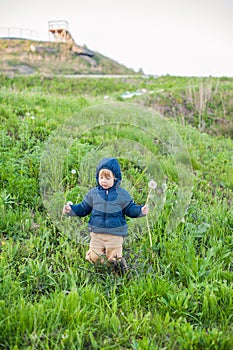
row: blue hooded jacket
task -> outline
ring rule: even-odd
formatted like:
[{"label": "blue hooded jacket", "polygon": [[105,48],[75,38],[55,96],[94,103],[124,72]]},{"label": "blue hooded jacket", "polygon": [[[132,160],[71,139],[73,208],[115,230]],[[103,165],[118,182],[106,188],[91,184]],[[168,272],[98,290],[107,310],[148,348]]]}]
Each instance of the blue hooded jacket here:
[{"label": "blue hooded jacket", "polygon": [[[142,205],[136,205],[127,191],[120,187],[120,185],[122,178],[120,166],[118,160],[114,158],[104,158],[99,163],[96,169],[96,176],[97,186],[89,191],[82,202],[79,204],[71,205],[72,212],[71,215],[74,216],[74,215],[82,217],[91,214],[88,226],[89,232],[104,233],[121,236],[127,236],[128,229],[125,217],[126,216],[133,218],[144,216],[141,211]],[[107,169],[113,173],[115,179],[112,187],[107,190],[100,186],[98,179],[100,170]]]}]

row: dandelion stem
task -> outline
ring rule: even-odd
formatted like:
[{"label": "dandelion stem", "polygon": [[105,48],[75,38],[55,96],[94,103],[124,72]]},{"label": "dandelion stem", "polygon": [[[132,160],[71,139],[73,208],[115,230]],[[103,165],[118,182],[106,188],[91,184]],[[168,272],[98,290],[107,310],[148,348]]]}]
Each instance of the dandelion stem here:
[{"label": "dandelion stem", "polygon": [[[65,193],[64,204],[63,207],[67,202],[67,192],[69,187],[67,183],[67,185]],[[62,209],[62,212],[60,220],[62,222],[64,214]]]},{"label": "dandelion stem", "polygon": [[[62,209],[62,212],[60,220],[62,222],[64,214]],[[66,203],[66,194],[65,197],[64,206]]]},{"label": "dandelion stem", "polygon": [[[150,247],[152,247],[152,240],[150,228],[148,217],[148,216],[147,214],[146,219],[147,226],[149,237],[150,243]],[[146,205],[148,205],[148,203],[150,196],[152,188],[150,188],[148,193],[146,201]]]},{"label": "dandelion stem", "polygon": [[[157,185],[156,181],[152,180],[150,180],[148,184],[149,188],[149,190],[146,201],[146,205],[148,205],[149,200],[152,188],[154,190],[155,190],[157,186]],[[150,228],[148,217],[149,216],[146,216],[146,220],[148,231],[150,243],[150,247],[152,247],[152,240]]]},{"label": "dandelion stem", "polygon": [[150,228],[149,223],[148,216],[147,214],[146,219],[147,226],[149,237],[150,243],[150,247],[152,247],[152,240]]},{"label": "dandelion stem", "polygon": [[151,191],[153,189],[150,188],[148,193],[146,201],[146,205],[147,205],[150,197]]}]

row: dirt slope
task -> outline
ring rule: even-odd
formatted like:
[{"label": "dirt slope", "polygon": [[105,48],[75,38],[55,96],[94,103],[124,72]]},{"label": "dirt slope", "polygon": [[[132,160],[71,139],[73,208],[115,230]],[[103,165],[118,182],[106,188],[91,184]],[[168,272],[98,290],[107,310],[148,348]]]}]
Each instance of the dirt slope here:
[{"label": "dirt slope", "polygon": [[66,43],[58,43],[33,41],[24,39],[0,39],[0,73],[6,74],[11,76],[20,74],[25,75],[37,74],[50,75],[58,75],[93,74],[137,74],[134,70],[128,68],[109,58],[104,56],[99,53],[95,52],[93,57],[83,55],[79,55],[72,50],[72,46]]}]

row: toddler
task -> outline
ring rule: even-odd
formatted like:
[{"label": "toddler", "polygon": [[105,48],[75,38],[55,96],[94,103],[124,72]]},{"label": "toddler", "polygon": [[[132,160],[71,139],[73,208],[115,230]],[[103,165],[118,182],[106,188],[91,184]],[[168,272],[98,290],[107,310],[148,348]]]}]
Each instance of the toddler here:
[{"label": "toddler", "polygon": [[86,259],[92,263],[96,263],[99,259],[102,263],[104,254],[109,262],[118,261],[123,262],[122,253],[123,240],[127,235],[127,225],[125,216],[136,218],[144,216],[148,214],[148,206],[136,205],[127,191],[120,187],[122,178],[120,166],[118,160],[114,158],[104,158],[99,163],[96,169],[96,175],[97,187],[91,189],[86,195],[84,199],[81,203],[73,205],[65,205],[63,209],[63,213],[72,216],[76,216],[83,217],[91,214],[88,225],[88,229],[91,237],[89,249],[86,255]]}]

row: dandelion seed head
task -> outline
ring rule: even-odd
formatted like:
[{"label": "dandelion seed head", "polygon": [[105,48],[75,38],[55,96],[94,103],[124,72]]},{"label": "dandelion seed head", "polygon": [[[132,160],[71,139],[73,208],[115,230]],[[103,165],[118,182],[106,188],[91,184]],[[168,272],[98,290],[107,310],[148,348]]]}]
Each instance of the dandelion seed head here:
[{"label": "dandelion seed head", "polygon": [[67,204],[68,205],[73,205],[73,202],[72,201],[68,201]]},{"label": "dandelion seed head", "polygon": [[150,180],[148,184],[149,188],[152,189],[156,189],[157,185],[156,181],[152,180]]},{"label": "dandelion seed head", "polygon": [[76,174],[76,170],[74,169],[72,169],[71,172],[73,175]]}]

